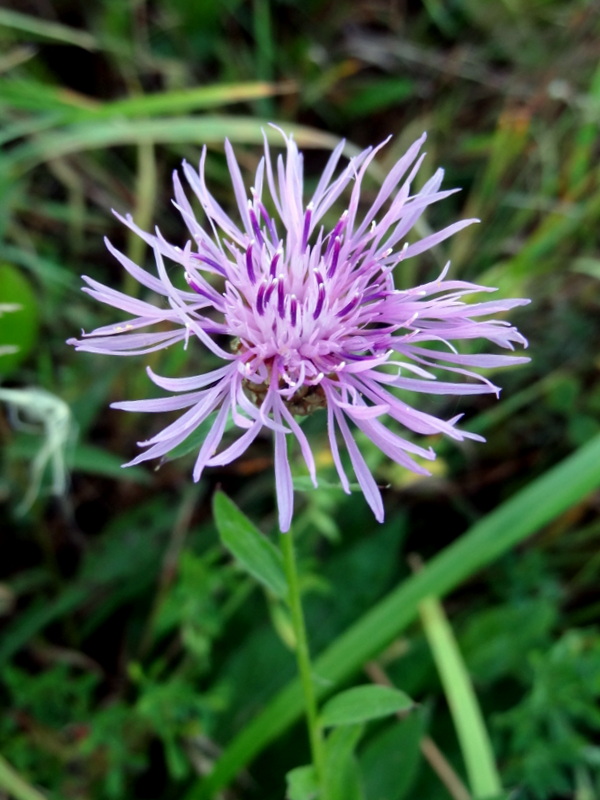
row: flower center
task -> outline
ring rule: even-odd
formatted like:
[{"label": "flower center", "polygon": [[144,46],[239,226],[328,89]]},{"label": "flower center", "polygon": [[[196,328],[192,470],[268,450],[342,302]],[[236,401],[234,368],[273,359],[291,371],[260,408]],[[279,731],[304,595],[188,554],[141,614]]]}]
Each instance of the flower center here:
[{"label": "flower center", "polygon": [[[288,410],[296,416],[307,416],[311,414],[319,408],[325,408],[327,404],[325,393],[321,385],[305,385],[301,387],[289,397],[282,397],[283,401]],[[264,383],[258,384],[248,380],[244,379],[242,383],[250,399],[257,407],[261,406],[269,389],[268,385]]]}]

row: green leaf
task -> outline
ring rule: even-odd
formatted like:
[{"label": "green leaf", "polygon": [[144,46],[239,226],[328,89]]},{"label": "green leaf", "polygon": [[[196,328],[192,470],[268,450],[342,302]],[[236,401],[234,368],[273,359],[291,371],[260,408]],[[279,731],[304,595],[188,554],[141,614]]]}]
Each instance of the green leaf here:
[{"label": "green leaf", "polygon": [[63,43],[74,45],[90,51],[97,49],[97,41],[90,33],[58,23],[4,8],[0,10],[0,26],[5,26],[24,33],[30,36],[53,40]]},{"label": "green leaf", "polygon": [[69,465],[72,470],[97,475],[101,475],[125,481],[130,481],[144,485],[153,484],[153,476],[146,470],[135,466],[123,469],[122,463],[123,459],[96,446],[80,443],[74,448],[71,461]]},{"label": "green leaf", "polygon": [[224,493],[216,491],[213,501],[213,511],[218,531],[223,544],[247,572],[277,596],[284,598],[287,594],[287,584],[283,568],[282,557],[277,549],[252,523]]},{"label": "green leaf", "polygon": [[[251,117],[219,115],[175,117],[152,119],[126,119],[92,120],[41,133],[36,137],[14,147],[3,159],[3,166],[19,175],[46,161],[79,152],[119,145],[150,143],[174,145],[179,144],[216,144],[222,147],[224,138],[228,138],[234,143],[262,144],[264,135],[274,144],[282,144],[282,136],[270,126],[270,120]],[[314,128],[286,123],[285,128],[288,133],[292,134],[300,147],[314,147],[330,150],[340,142],[338,138]],[[351,155],[356,153],[356,148],[347,145],[346,154]]]},{"label": "green leaf", "polygon": [[[401,800],[408,795],[415,780],[421,761],[420,742],[424,731],[425,714],[413,713],[404,719],[391,721],[385,728],[369,739],[359,755],[359,764],[365,788],[365,793],[369,800]],[[392,768],[382,769],[382,764],[388,765]]]},{"label": "green leaf", "polygon": [[466,768],[472,793],[476,800],[484,800],[489,797],[495,797],[501,794],[502,789],[490,741],[480,708],[467,670],[450,625],[439,602],[431,597],[423,600],[419,609],[426,637],[429,643],[450,709]]},{"label": "green leaf", "polygon": [[149,117],[165,114],[173,115],[257,99],[292,90],[293,84],[276,84],[261,82],[251,82],[213,85],[139,95],[101,103],[87,96],[66,92],[63,88],[33,80],[13,79],[4,83],[0,107],[24,109],[38,112],[43,111],[60,112],[60,116],[56,118],[56,123],[82,122],[92,119]]},{"label": "green leaf", "polygon": [[[0,375],[5,376],[14,370],[29,354],[37,343],[39,322],[38,318],[37,297],[30,283],[20,270],[9,264],[1,264],[0,269]],[[3,352],[3,348],[11,348],[11,351]],[[7,310],[2,313],[2,306]]]},{"label": "green leaf", "polygon": [[318,795],[318,785],[315,770],[312,765],[307,765],[296,768],[287,773],[286,778],[287,787],[286,800],[315,800]]},{"label": "green leaf", "polygon": [[403,692],[391,687],[376,685],[365,685],[352,688],[337,695],[328,701],[324,706],[321,713],[321,725],[325,727],[334,726],[353,725],[393,714],[402,711],[407,711],[414,707],[413,701]]},{"label": "green leaf", "polygon": [[325,772],[324,779],[325,785],[324,796],[329,800],[363,800],[364,796],[362,790],[357,764],[354,755],[354,751],[364,731],[363,725],[347,726],[334,730],[327,738],[325,744]]},{"label": "green leaf", "polygon": [[[478,522],[463,536],[430,561],[422,570],[392,591],[353,625],[316,659],[313,670],[322,679],[315,687],[318,697],[323,697],[359,670],[364,663],[387,647],[417,616],[419,602],[432,593],[442,596],[577,503],[600,487],[600,435],[543,475]],[[212,773],[186,793],[185,800],[203,800],[213,797],[219,788],[227,784],[251,759],[292,725],[302,715],[303,701],[299,681],[295,680],[275,696],[262,712],[234,739],[222,754]]]},{"label": "green leaf", "polygon": [[19,773],[0,755],[0,787],[4,789],[16,800],[46,800],[46,796],[28,783],[23,776]]},{"label": "green leaf", "polygon": [[[106,476],[124,481],[130,481],[143,485],[149,485],[153,483],[153,478],[151,473],[143,468],[134,466],[123,469],[123,459],[94,445],[81,443],[69,450],[67,462],[70,471]],[[40,448],[40,437],[29,434],[18,434],[6,448],[6,452],[12,457],[33,459]]]}]

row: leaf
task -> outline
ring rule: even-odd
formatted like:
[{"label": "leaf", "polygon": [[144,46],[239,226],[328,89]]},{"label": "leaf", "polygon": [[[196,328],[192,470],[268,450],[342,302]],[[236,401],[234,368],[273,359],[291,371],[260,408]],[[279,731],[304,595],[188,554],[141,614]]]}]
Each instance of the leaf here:
[{"label": "leaf", "polygon": [[[408,795],[416,777],[421,760],[420,743],[423,732],[425,719],[424,714],[414,713],[401,720],[394,720],[369,740],[359,755],[359,764],[365,788],[365,793],[369,800],[401,800]],[[382,770],[382,764],[388,765]]]},{"label": "leaf", "polygon": [[287,584],[283,568],[281,555],[277,549],[252,523],[224,493],[216,491],[213,501],[213,510],[216,524],[222,543],[247,572],[277,596],[284,598],[287,594]]},{"label": "leaf", "polygon": [[74,45],[90,51],[97,49],[97,41],[90,33],[58,23],[40,18],[36,16],[22,13],[5,8],[0,10],[0,26],[8,27],[35,37],[54,40],[62,43]]},{"label": "leaf", "polygon": [[[314,670],[323,680],[315,686],[318,697],[323,697],[359,670],[365,662],[379,653],[415,619],[420,601],[433,593],[442,596],[583,499],[590,493],[600,487],[600,436],[597,436],[475,524],[467,533],[430,561],[424,569],[404,582],[358,620],[315,660]],[[185,795],[185,800],[206,800],[214,796],[220,787],[224,786],[255,756],[293,724],[302,715],[303,701],[299,681],[295,680],[277,694],[265,708],[226,748],[211,773]]]},{"label": "leaf", "polygon": [[363,725],[347,726],[334,730],[327,738],[325,744],[325,756],[324,797],[328,800],[363,800],[364,797],[360,783],[360,778],[356,761],[354,751],[364,731]]},{"label": "leaf", "polygon": [[[232,143],[263,144],[263,133],[271,143],[278,145],[283,143],[281,135],[270,126],[270,120],[250,117],[219,115],[205,115],[151,119],[113,119],[88,121],[41,133],[36,137],[14,147],[3,159],[3,167],[19,175],[46,161],[79,152],[119,145],[150,143],[174,145],[184,143],[201,145],[206,144],[217,144],[222,147],[223,138],[229,138]],[[330,150],[340,142],[338,138],[314,128],[286,123],[286,131],[294,137],[300,147],[314,147]],[[356,154],[356,148],[347,145],[346,154],[351,155]]]},{"label": "leaf", "polygon": [[419,607],[419,611],[426,637],[430,646],[451,713],[468,775],[470,788],[474,797],[483,800],[488,797],[495,797],[503,792],[486,726],[468,672],[449,623],[439,602],[431,596],[423,600]]},{"label": "leaf", "polygon": [[[37,297],[29,281],[20,270],[9,264],[1,264],[0,268],[0,375],[5,376],[11,372],[27,357],[37,343],[39,322],[38,318]],[[2,352],[4,347],[10,347],[12,351]],[[1,313],[3,305],[6,309],[5,313]]]},{"label": "leaf", "polygon": [[124,481],[130,481],[144,485],[153,484],[152,474],[142,468],[136,467],[128,467],[125,471],[122,466],[122,458],[108,452],[97,446],[80,443],[74,449],[70,466],[71,470],[92,474],[105,476]]},{"label": "leaf", "polygon": [[17,800],[46,800],[46,796],[44,795],[26,781],[24,777],[14,769],[10,763],[0,756],[0,787],[6,790],[9,795]]},{"label": "leaf", "polygon": [[294,84],[273,84],[262,82],[251,82],[204,86],[139,95],[101,103],[94,99],[38,81],[13,79],[5,83],[1,100],[2,106],[39,112],[44,110],[62,113],[56,122],[82,122],[91,119],[150,117],[165,114],[183,113],[256,99],[292,90]]},{"label": "leaf", "polygon": [[[134,466],[124,470],[122,466],[123,459],[94,445],[79,443],[70,451],[67,459],[69,471],[80,472],[109,477],[124,481],[130,481],[143,485],[149,485],[153,483],[152,474],[143,468]],[[28,434],[19,434],[14,437],[14,441],[7,445],[6,452],[12,457],[33,459],[40,448],[39,437]]]},{"label": "leaf", "polygon": [[286,779],[287,787],[286,800],[316,800],[318,792],[318,786],[314,767],[310,765],[295,768],[286,774]]},{"label": "leaf", "polygon": [[393,714],[402,711],[407,711],[414,707],[414,702],[403,692],[391,687],[375,685],[365,685],[352,688],[337,695],[328,701],[324,706],[321,713],[321,725],[325,727],[332,726],[353,725]]}]

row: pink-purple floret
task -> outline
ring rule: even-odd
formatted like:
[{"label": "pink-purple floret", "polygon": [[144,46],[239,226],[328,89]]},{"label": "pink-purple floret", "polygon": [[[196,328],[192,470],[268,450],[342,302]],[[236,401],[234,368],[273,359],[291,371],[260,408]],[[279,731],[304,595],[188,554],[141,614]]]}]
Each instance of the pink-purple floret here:
[{"label": "pink-purple floret", "polygon": [[[322,407],[326,412],[331,454],[344,491],[351,491],[337,443],[340,433],[359,484],[378,521],[384,516],[381,493],[348,425],[349,421],[391,459],[416,473],[429,474],[418,459],[433,460],[436,453],[394,433],[383,420],[395,420],[411,433],[444,434],[457,440],[482,438],[455,428],[460,416],[445,421],[411,406],[393,390],[438,394],[498,393],[499,389],[471,368],[490,368],[523,363],[527,358],[504,355],[460,355],[453,344],[462,339],[486,339],[504,349],[528,343],[507,321],[488,318],[530,301],[522,299],[464,303],[465,295],[495,290],[447,277],[448,264],[437,279],[404,291],[394,288],[394,271],[403,260],[417,256],[477,220],[462,220],[408,245],[406,237],[427,207],[458,190],[439,191],[444,171],[438,170],[420,190],[411,194],[411,185],[423,159],[424,134],[391,169],[369,210],[359,215],[361,184],[367,168],[385,142],[358,155],[337,171],[344,146],[341,142],[332,153],[309,204],[303,200],[303,158],[292,138],[285,136],[286,155],[273,163],[267,142],[249,194],[229,142],[224,146],[241,224],[235,223],[207,190],[204,174],[206,148],[202,153],[198,172],[185,162],[182,169],[209,222],[201,227],[175,173],[175,203],[192,236],[184,248],[172,246],[159,234],[142,232],[128,216],[120,219],[154,249],[157,277],[142,269],[107,242],[108,249],[138,282],[163,299],[153,303],[137,300],[84,276],[90,296],[134,316],[118,324],[103,327],[70,342],[82,351],[118,355],[142,355],[180,342],[201,344],[224,363],[218,369],[186,378],[164,378],[147,369],[153,383],[172,394],[164,398],[115,403],[114,407],[131,411],[160,412],[187,409],[178,419],[142,445],[147,448],[127,465],[167,455],[214,412],[213,422],[197,456],[193,476],[197,482],[206,467],[226,465],[241,455],[265,428],[274,432],[275,472],[280,530],[289,530],[293,512],[293,488],[287,439],[296,439],[315,487],[316,471],[310,444],[296,418]],[[350,186],[348,207],[329,231],[322,225],[323,216]],[[180,264],[189,290],[174,287],[163,259]],[[239,436],[218,453],[229,418]],[[459,381],[439,381],[432,367],[458,375]],[[141,332],[159,322],[159,332]]]}]

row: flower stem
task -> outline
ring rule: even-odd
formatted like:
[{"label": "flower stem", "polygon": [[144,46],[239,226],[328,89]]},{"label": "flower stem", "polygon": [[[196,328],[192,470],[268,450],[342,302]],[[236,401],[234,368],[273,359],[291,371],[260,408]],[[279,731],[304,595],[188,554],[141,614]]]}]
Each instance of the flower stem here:
[{"label": "flower stem", "polygon": [[312,676],[312,668],[301,598],[296,560],[292,534],[291,530],[280,535],[281,548],[283,555],[284,567],[288,585],[288,600],[296,642],[295,651],[304,699],[305,712],[313,764],[321,794],[320,797],[324,800],[323,792],[324,788],[324,741],[318,719],[317,705]]}]

